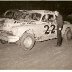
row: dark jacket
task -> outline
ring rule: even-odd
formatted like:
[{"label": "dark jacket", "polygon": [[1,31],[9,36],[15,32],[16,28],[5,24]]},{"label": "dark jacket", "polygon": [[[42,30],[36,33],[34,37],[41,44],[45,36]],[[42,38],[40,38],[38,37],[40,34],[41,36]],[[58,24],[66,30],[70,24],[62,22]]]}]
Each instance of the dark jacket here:
[{"label": "dark jacket", "polygon": [[63,26],[63,18],[61,14],[58,14],[57,19],[57,26],[60,28],[64,27]]}]

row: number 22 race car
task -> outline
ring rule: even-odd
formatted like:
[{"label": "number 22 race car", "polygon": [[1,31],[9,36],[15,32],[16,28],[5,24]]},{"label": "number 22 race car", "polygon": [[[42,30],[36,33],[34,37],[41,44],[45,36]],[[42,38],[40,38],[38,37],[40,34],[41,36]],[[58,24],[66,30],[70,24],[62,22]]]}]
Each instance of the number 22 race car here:
[{"label": "number 22 race car", "polygon": [[[8,42],[8,43],[12,42],[13,44],[13,42],[19,44],[23,49],[28,50],[32,48],[33,48],[34,45],[36,41],[44,41],[50,39],[57,38],[57,27],[56,16],[54,11],[42,10],[31,10],[27,12],[30,14],[26,15],[26,17],[27,18],[23,19],[16,20],[12,18],[13,19],[5,18],[0,19],[0,39],[2,43]],[[71,27],[72,27],[70,23],[64,22],[65,23],[63,27],[62,33],[62,37],[63,35],[65,39],[71,39],[72,35],[72,34],[71,30],[72,31]]]}]

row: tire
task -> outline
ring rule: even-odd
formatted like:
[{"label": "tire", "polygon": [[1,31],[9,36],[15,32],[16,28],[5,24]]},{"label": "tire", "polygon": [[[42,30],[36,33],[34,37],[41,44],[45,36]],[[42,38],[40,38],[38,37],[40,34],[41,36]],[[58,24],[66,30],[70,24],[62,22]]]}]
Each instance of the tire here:
[{"label": "tire", "polygon": [[0,40],[1,43],[3,44],[7,44],[8,42],[4,40]]},{"label": "tire", "polygon": [[72,32],[70,28],[67,28],[65,32],[64,37],[65,41],[70,41],[72,38]]},{"label": "tire", "polygon": [[25,50],[31,50],[33,47],[35,43],[35,41],[33,35],[26,33],[27,34],[23,34],[23,35],[18,42],[18,43],[21,47],[22,48]]}]

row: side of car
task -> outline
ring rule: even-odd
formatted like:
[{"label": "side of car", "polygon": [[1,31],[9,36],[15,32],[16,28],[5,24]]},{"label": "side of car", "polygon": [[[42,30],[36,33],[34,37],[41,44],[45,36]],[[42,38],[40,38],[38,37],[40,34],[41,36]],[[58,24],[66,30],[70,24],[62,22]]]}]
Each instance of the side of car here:
[{"label": "side of car", "polygon": [[[19,43],[24,49],[30,49],[34,46],[35,41],[42,41],[50,39],[57,38],[57,28],[56,17],[54,13],[52,12],[53,13],[48,13],[42,14],[41,19],[38,21],[34,21],[28,24],[27,27],[23,27],[25,28],[29,28],[28,29],[24,29],[27,31],[23,32],[24,33],[19,40],[18,44]],[[62,32],[62,37],[66,40],[70,40],[72,37],[72,25],[69,23],[66,24],[64,21],[64,24]],[[48,16],[52,16],[53,18],[52,19]],[[47,16],[49,17],[44,17]],[[26,38],[26,43],[25,41]],[[25,48],[24,47],[25,45]]]},{"label": "side of car", "polygon": [[[17,42],[20,46],[21,44],[21,48],[22,47],[25,49],[31,49],[34,45],[35,41],[42,41],[50,39],[57,38],[56,34],[57,36],[56,32],[57,34],[56,30],[57,26],[55,18],[55,14],[53,12],[51,13],[41,13],[40,19],[33,18],[37,20],[33,20],[31,21],[26,23],[25,21],[25,25],[21,26],[19,26],[17,27],[16,25],[17,32],[15,32],[15,35],[20,38],[19,39]],[[36,13],[36,15],[40,13],[37,11],[38,12],[33,12],[31,13],[35,15]],[[11,29],[14,31],[15,31],[15,28]],[[51,15],[53,17],[51,20]],[[49,17],[46,17],[47,16]]]},{"label": "side of car", "polygon": [[32,10],[34,11],[30,11],[30,14],[31,20],[28,21],[28,18],[26,22],[24,20],[20,20],[19,22],[19,20],[9,19],[5,19],[5,22],[3,27],[3,31],[5,31],[3,35],[2,35],[2,31],[1,34],[2,36],[0,36],[0,39],[10,42],[16,42],[20,45],[25,49],[31,49],[33,46],[36,40],[37,41],[42,41],[54,38],[56,38],[56,26],[57,28],[56,23],[55,16],[54,12],[50,11],[45,12],[45,10]]}]

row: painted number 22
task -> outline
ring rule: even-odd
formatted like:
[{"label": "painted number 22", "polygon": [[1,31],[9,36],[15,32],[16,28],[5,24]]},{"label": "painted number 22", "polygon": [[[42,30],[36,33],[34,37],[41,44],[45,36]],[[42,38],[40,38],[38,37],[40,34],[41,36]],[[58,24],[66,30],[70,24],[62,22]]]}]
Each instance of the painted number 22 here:
[{"label": "painted number 22", "polygon": [[[49,34],[50,33],[49,28],[49,27],[50,26],[46,25],[43,27],[48,29],[45,31],[45,34]],[[52,28],[51,33],[55,33],[55,25],[51,25]]]}]

